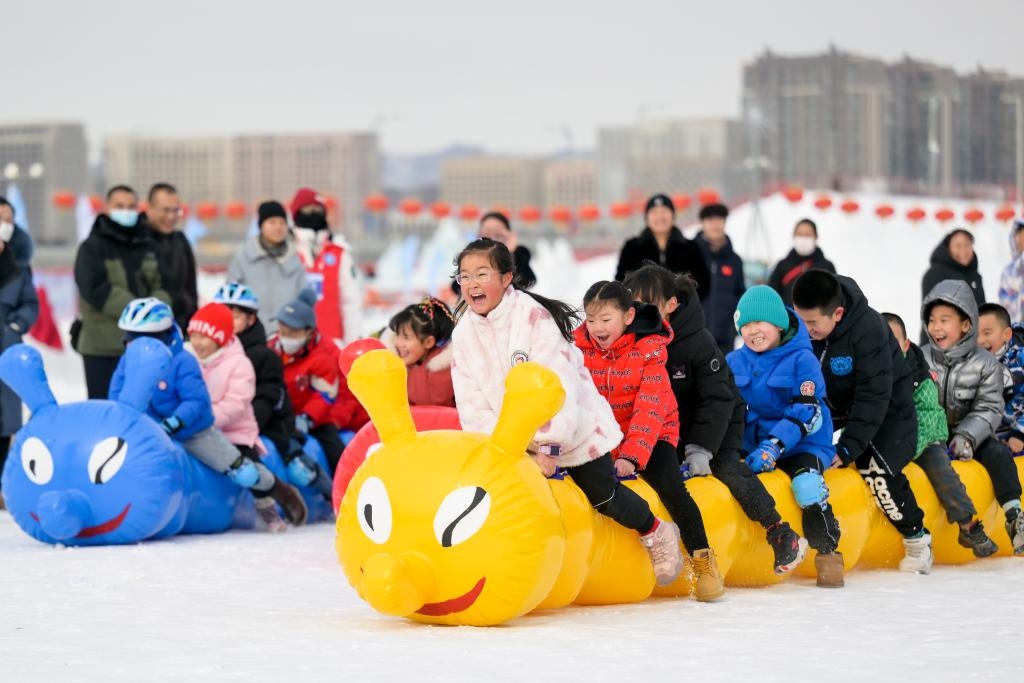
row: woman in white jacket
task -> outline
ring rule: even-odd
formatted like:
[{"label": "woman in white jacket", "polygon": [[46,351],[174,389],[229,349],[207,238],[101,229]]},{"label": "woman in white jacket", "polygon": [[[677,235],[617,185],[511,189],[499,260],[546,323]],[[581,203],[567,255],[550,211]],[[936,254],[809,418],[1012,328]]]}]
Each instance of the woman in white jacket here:
[{"label": "woman in white jacket", "polygon": [[617,481],[610,453],[623,437],[608,403],[600,396],[573,341],[572,332],[578,320],[576,311],[567,305],[517,288],[512,255],[504,244],[488,239],[479,239],[469,244],[456,258],[457,278],[468,310],[457,323],[453,336],[452,378],[460,421],[464,430],[491,434],[497,422],[503,400],[505,377],[512,367],[531,360],[556,372],[567,395],[561,411],[538,431],[528,451],[546,476],[554,474],[556,467],[564,467],[597,511],[640,533],[643,544],[650,554],[659,585],[667,585],[677,578],[682,568],[679,531],[673,522],[656,519],[645,500]]}]

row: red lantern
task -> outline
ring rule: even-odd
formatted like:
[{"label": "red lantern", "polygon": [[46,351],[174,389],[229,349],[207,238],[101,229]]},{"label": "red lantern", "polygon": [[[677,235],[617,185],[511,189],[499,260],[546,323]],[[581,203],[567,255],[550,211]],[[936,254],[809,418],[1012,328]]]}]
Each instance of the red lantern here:
[{"label": "red lantern", "polygon": [[578,209],[577,214],[580,220],[589,222],[598,220],[601,214],[599,207],[593,204],[587,204],[582,206]]},{"label": "red lantern", "polygon": [[894,213],[893,207],[889,205],[884,204],[878,206],[875,210],[876,215],[880,218],[885,219],[891,217]]},{"label": "red lantern", "polygon": [[832,204],[831,198],[825,195],[820,195],[814,201],[813,205],[820,210],[827,210]]},{"label": "red lantern", "polygon": [[[147,213],[150,208],[149,202],[145,200],[141,200],[138,204],[138,210],[143,213]],[[102,204],[100,206],[102,209]]]},{"label": "red lantern", "polygon": [[555,222],[562,223],[566,223],[572,220],[572,211],[566,206],[559,205],[551,208],[549,212],[550,219]]},{"label": "red lantern", "polygon": [[632,214],[632,206],[627,202],[616,202],[611,205],[610,209],[610,213],[613,218],[620,219],[624,219],[629,218]]},{"label": "red lantern", "polygon": [[803,198],[803,191],[801,188],[794,186],[789,186],[782,191],[783,195],[789,202],[794,203],[800,202]]},{"label": "red lantern", "polygon": [[927,215],[925,211],[919,207],[915,207],[907,211],[906,215],[907,219],[913,222],[917,222],[923,220]]},{"label": "red lantern", "polygon": [[1003,221],[1008,221],[1012,219],[1016,216],[1016,212],[1011,206],[1005,206],[996,211],[995,216],[998,220]]},{"label": "red lantern", "polygon": [[977,223],[984,219],[984,213],[980,210],[975,208],[967,210],[964,214],[964,219],[970,223],[973,224]]},{"label": "red lantern", "polygon": [[522,207],[519,212],[519,219],[528,223],[534,223],[538,221],[542,218],[542,212],[538,207],[530,205]]},{"label": "red lantern", "polygon": [[451,213],[450,205],[444,202],[438,201],[431,204],[431,212],[435,219],[439,220],[448,217]]},{"label": "red lantern", "polygon": [[67,191],[58,191],[53,194],[52,201],[54,207],[60,210],[70,210],[75,206],[76,200],[74,193]]},{"label": "red lantern", "polygon": [[842,203],[840,207],[843,212],[849,214],[855,213],[860,209],[859,204],[855,201],[851,200],[847,200]]},{"label": "red lantern", "polygon": [[[98,213],[102,212],[105,208],[105,202],[103,198],[95,194],[91,194],[89,198],[90,205],[94,213]],[[148,204],[147,207],[148,210]]]},{"label": "red lantern", "polygon": [[339,203],[337,199],[334,195],[326,194],[328,195],[324,195],[323,200],[324,205],[327,212],[331,212],[337,210],[339,207]]},{"label": "red lantern", "polygon": [[936,219],[941,222],[946,222],[951,220],[955,217],[955,213],[951,210],[946,208],[936,211],[935,216]]},{"label": "red lantern", "polygon": [[711,188],[703,188],[697,192],[697,201],[700,206],[707,206],[705,205],[720,203],[721,199],[717,191]]},{"label": "red lantern", "polygon": [[247,207],[245,203],[240,201],[233,201],[225,204],[225,213],[228,218],[232,220],[238,220],[244,218],[247,213]]},{"label": "red lantern", "polygon": [[382,213],[388,210],[390,202],[387,196],[379,193],[374,193],[365,198],[364,205],[366,210],[371,213]]},{"label": "red lantern", "polygon": [[204,221],[211,221],[216,219],[219,214],[219,208],[217,204],[212,202],[200,202],[196,208],[196,215],[199,220]]},{"label": "red lantern", "polygon": [[691,204],[691,199],[689,195],[680,193],[676,193],[670,197],[677,212],[681,213],[687,210]]},{"label": "red lantern", "polygon": [[480,217],[480,208],[473,204],[467,204],[460,207],[459,216],[462,220],[469,221],[473,221]]},{"label": "red lantern", "polygon": [[417,198],[413,197],[409,197],[401,200],[399,204],[399,209],[404,216],[411,218],[416,216],[422,211],[422,202]]}]

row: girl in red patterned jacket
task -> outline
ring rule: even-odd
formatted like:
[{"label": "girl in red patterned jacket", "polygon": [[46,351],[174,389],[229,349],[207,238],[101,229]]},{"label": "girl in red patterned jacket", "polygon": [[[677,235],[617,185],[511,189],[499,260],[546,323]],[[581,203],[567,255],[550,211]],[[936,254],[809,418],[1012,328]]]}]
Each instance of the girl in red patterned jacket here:
[{"label": "girl in red patterned jacket", "polygon": [[672,336],[671,328],[663,321],[656,306],[634,303],[631,293],[619,282],[602,281],[593,285],[584,296],[585,324],[575,330],[575,342],[598,390],[609,403],[624,436],[620,445],[612,452],[616,472],[621,478],[638,474],[654,489],[680,529],[684,545],[690,554],[696,576],[696,598],[702,601],[716,600],[724,594],[722,579],[709,543],[700,510],[686,488],[680,473],[676,446],[679,435],[678,409],[666,369],[667,346]]}]

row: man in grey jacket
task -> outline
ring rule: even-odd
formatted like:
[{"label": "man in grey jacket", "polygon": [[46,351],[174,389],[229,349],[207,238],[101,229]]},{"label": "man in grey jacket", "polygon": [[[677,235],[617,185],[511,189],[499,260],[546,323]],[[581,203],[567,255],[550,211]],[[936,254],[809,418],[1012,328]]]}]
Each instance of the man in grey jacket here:
[{"label": "man in grey jacket", "polygon": [[258,209],[259,233],[244,243],[241,249],[233,256],[228,271],[228,279],[245,284],[253,290],[259,301],[258,317],[266,329],[268,336],[276,331],[277,323],[273,319],[274,314],[286,304],[295,299],[306,286],[306,270],[298,257],[290,236],[286,210],[278,201],[268,201],[261,204]]},{"label": "man in grey jacket", "polygon": [[992,481],[996,496],[1006,515],[1006,528],[1016,554],[1024,554],[1024,516],[1021,512],[1021,484],[1011,455],[1006,445],[994,436],[1004,413],[1004,368],[991,353],[977,346],[978,309],[971,287],[961,280],[945,280],[940,282],[926,295],[922,310],[922,317],[929,344],[922,349],[927,363],[936,375],[940,404],[944,407],[951,435],[949,447],[953,456],[962,460],[974,459],[984,466]]}]

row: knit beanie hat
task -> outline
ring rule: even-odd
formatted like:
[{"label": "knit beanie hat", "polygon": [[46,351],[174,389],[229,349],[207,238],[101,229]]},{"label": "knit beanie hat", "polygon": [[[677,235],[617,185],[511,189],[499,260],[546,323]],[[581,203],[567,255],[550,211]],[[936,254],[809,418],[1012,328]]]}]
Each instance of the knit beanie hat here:
[{"label": "knit beanie hat", "polygon": [[272,319],[294,329],[312,328],[316,328],[316,318],[314,307],[317,301],[316,293],[312,290],[307,288],[302,290],[296,299],[283,306]]},{"label": "knit beanie hat", "polygon": [[314,189],[307,187],[303,187],[298,190],[294,196],[290,205],[290,209],[293,216],[306,206],[314,205],[318,206],[326,212],[326,204],[323,197]]},{"label": "knit beanie hat", "polygon": [[226,305],[218,303],[208,303],[198,310],[191,319],[188,325],[188,331],[190,335],[194,333],[208,337],[222,347],[229,343],[234,336],[232,312]]},{"label": "knit beanie hat", "polygon": [[655,194],[648,199],[644,211],[645,216],[652,208],[659,207],[664,207],[669,209],[674,216],[676,212],[675,206],[670,197],[664,194]]},{"label": "knit beanie hat", "polygon": [[274,217],[278,217],[287,221],[288,216],[283,205],[276,201],[271,200],[261,203],[258,208],[258,225],[262,225],[267,219]]},{"label": "knit beanie hat", "polygon": [[745,325],[752,322],[766,322],[786,331],[790,325],[789,314],[781,297],[775,290],[766,285],[756,285],[746,291],[739,301],[734,316],[735,327],[738,331]]}]

